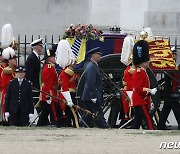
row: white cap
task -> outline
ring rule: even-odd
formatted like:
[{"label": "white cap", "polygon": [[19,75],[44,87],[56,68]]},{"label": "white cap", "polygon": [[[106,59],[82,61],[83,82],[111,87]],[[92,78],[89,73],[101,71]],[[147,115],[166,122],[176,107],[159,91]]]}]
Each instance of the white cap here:
[{"label": "white cap", "polygon": [[58,46],[56,52],[56,63],[59,64],[60,67],[64,69],[66,67],[73,63],[75,60],[75,58],[73,54],[72,50],[68,41],[66,40],[60,40],[60,43],[59,41]]},{"label": "white cap", "polygon": [[1,40],[1,46],[2,48],[6,48],[10,46],[13,42],[13,34],[12,25],[10,24],[6,24],[2,27]]},{"label": "white cap", "polygon": [[38,45],[43,45],[42,40],[42,38],[39,39],[35,40],[31,43],[32,48],[33,47],[34,47]]}]

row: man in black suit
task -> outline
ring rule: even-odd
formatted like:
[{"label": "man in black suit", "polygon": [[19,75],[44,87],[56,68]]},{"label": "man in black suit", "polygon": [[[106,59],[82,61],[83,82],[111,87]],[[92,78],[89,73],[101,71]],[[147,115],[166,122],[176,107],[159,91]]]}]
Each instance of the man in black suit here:
[{"label": "man in black suit", "polygon": [[84,119],[86,123],[90,126],[91,126],[93,122],[97,127],[102,128],[109,128],[104,117],[102,106],[101,106],[103,101],[102,78],[101,73],[100,71],[97,63],[98,63],[100,59],[102,54],[99,47],[98,47],[91,50],[86,54],[89,55],[90,55],[90,61],[87,65],[85,71],[85,86],[82,95],[81,100],[84,101],[85,108],[93,113],[98,113],[99,118],[93,121],[92,117],[88,116]]},{"label": "man in black suit", "polygon": [[[40,56],[39,56],[41,53],[43,49],[43,47],[42,38],[36,40],[31,43],[31,46],[33,50],[31,54],[28,57],[25,65],[26,69],[26,79],[30,81],[33,87],[37,89],[40,89],[40,75],[41,69]],[[40,95],[39,91],[33,90],[33,96],[34,100],[33,101],[35,106],[36,104],[39,100],[39,95]],[[38,112],[39,114],[39,111]]]},{"label": "man in black suit", "polygon": [[32,92],[31,83],[24,79],[25,74],[25,70],[24,66],[18,66],[16,70],[15,69],[16,74],[16,78],[9,83],[7,91],[5,98],[5,115],[6,119],[10,118],[9,119],[10,126],[27,126],[29,123],[29,118],[32,118],[33,116],[34,111],[33,102]]}]

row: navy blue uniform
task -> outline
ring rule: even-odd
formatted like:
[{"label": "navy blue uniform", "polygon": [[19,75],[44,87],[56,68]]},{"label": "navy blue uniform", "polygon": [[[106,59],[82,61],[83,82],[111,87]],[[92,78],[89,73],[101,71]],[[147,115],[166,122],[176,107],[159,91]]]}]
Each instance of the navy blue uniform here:
[{"label": "navy blue uniform", "polygon": [[[107,128],[109,127],[106,122],[104,117],[102,107],[101,107],[103,99],[102,94],[102,79],[100,71],[97,64],[94,62],[90,61],[86,67],[85,72],[85,86],[82,95],[81,100],[84,101],[84,107],[88,110],[89,110],[94,113],[98,113],[98,119],[94,120],[89,116],[85,117],[85,119],[84,119],[88,125],[91,125],[92,122],[97,126],[100,128]],[[95,99],[96,97],[97,99],[96,103],[94,103],[90,100],[92,99]]]},{"label": "navy blue uniform", "polygon": [[33,101],[31,85],[27,80],[23,79],[23,83],[22,81],[21,86],[19,84],[18,79],[14,79],[9,83],[7,91],[5,98],[5,112],[9,112],[10,114],[9,121],[10,119],[10,125],[21,126],[27,126],[29,121],[29,117],[28,117],[30,113],[33,114],[34,112]]}]

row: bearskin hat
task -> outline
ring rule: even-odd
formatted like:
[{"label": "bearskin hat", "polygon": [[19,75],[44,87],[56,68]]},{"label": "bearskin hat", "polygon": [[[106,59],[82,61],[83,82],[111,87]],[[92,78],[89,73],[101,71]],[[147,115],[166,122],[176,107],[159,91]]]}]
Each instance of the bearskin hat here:
[{"label": "bearskin hat", "polygon": [[133,64],[136,66],[144,62],[146,62],[150,60],[149,51],[149,45],[147,41],[143,40],[138,40],[140,41],[136,42],[133,48]]}]

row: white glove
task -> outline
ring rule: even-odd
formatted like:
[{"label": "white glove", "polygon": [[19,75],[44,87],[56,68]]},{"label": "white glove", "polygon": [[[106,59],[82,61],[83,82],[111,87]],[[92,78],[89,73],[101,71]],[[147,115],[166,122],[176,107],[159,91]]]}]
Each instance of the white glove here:
[{"label": "white glove", "polygon": [[10,115],[10,113],[9,112],[5,112],[5,116],[7,119]]},{"label": "white glove", "polygon": [[90,100],[94,103],[96,103],[97,99],[98,98],[94,98]]},{"label": "white glove", "polygon": [[66,99],[67,103],[68,106],[71,107],[74,105],[72,101],[71,96],[69,91],[64,91],[66,92],[61,92],[65,99]]},{"label": "white glove", "polygon": [[29,118],[33,118],[34,114],[30,113],[29,116]]},{"label": "white glove", "polygon": [[51,102],[51,99],[47,100],[46,99],[47,104],[49,104],[50,106]]},{"label": "white glove", "polygon": [[157,92],[157,88],[154,88],[150,90],[150,92],[152,95],[156,95],[154,94]]},{"label": "white glove", "polygon": [[72,101],[68,101],[70,102],[67,102],[67,104],[70,108],[71,107],[74,105]]}]

